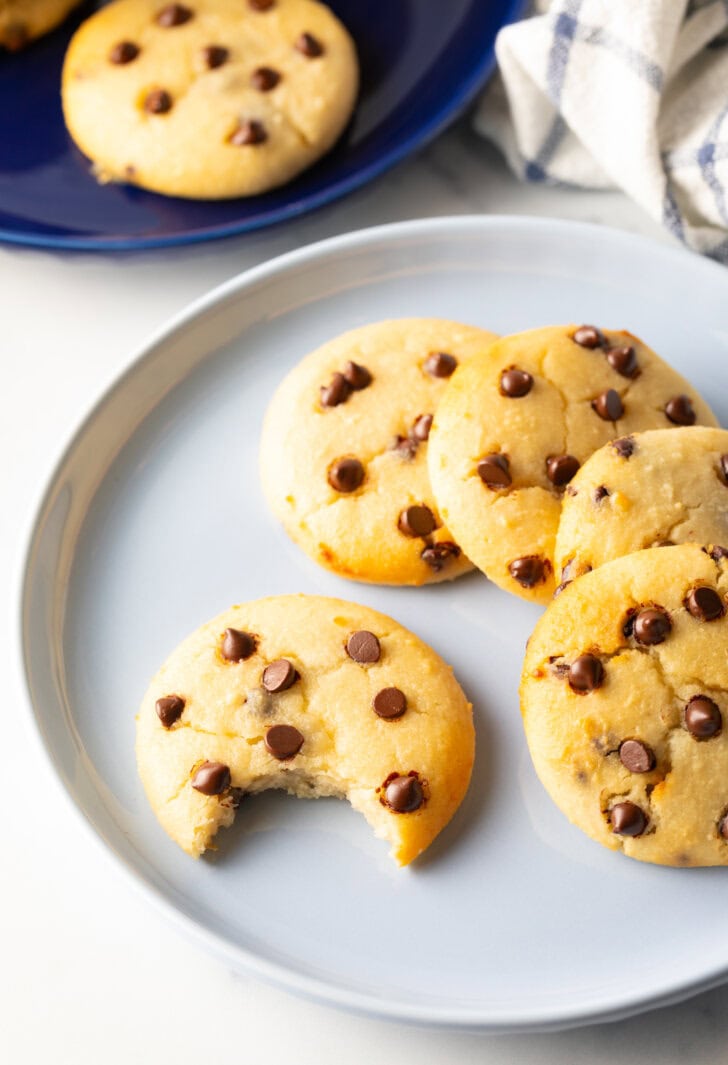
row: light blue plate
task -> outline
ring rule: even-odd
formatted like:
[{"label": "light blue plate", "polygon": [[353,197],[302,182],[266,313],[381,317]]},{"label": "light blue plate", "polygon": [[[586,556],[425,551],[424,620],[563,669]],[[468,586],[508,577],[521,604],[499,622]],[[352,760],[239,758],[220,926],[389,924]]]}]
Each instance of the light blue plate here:
[{"label": "light blue plate", "polygon": [[[255,466],[262,414],[279,379],[303,354],[341,330],[389,316],[442,315],[505,332],[550,323],[584,320],[637,332],[696,384],[726,423],[728,410],[728,275],[719,267],[681,252],[601,228],[530,219],[458,218],[399,224],[337,238],[274,260],[221,287],[162,330],[87,418],[55,470],[32,532],[22,593],[23,655],[33,717],[50,760],[86,820],[129,877],[160,909],[231,964],[334,1004],[400,1020],[503,1029],[564,1026],[624,1014],[704,988],[728,974],[727,871],[650,868],[603,849],[568,824],[534,778],[522,733],[516,693],[523,647],[539,611],[474,575],[449,586],[414,589],[379,588],[345,582],[313,566],[287,539],[264,508]],[[215,856],[195,863],[166,838],[148,807],[134,768],[134,714],[150,677],[181,637],[234,601],[296,590],[356,599],[396,617],[435,646],[452,665],[475,705],[478,748],[473,784],[459,814],[422,860],[400,872],[362,819],[341,801],[306,802],[274,794],[244,803]]]}]

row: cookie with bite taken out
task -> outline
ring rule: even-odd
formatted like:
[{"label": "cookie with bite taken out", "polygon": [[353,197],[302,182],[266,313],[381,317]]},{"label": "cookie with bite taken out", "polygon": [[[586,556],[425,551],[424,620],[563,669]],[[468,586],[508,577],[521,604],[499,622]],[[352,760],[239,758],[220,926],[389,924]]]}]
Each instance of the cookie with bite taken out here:
[{"label": "cookie with bite taken out", "polygon": [[154,678],[143,700],[137,723],[137,763],[147,797],[164,830],[186,852],[196,858],[211,846],[218,830],[232,823],[240,795],[277,788],[301,797],[335,796],[347,799],[390,846],[392,858],[401,866],[409,863],[428,846],[449,821],[466,793],[473,763],[474,737],[471,707],[447,664],[429,647],[395,621],[362,605],[315,596],[285,595],[233,607],[190,635],[173,653]]}]

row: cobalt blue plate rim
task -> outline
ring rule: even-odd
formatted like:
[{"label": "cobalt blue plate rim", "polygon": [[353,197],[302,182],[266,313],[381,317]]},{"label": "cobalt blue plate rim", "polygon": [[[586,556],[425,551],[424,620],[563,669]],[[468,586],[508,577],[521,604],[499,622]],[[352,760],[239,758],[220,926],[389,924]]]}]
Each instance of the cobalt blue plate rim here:
[{"label": "cobalt blue plate rim", "polygon": [[[234,236],[271,226],[316,210],[354,191],[377,177],[435,138],[468,106],[495,69],[495,39],[484,51],[480,62],[470,68],[456,92],[452,93],[439,109],[431,113],[418,123],[410,135],[345,177],[325,183],[319,190],[289,201],[284,205],[230,222],[164,234],[145,236],[105,236],[61,235],[0,228],[0,242],[16,245],[57,250],[108,251],[132,251],[183,246]],[[526,6],[526,0],[505,0],[501,26],[517,20]]]}]

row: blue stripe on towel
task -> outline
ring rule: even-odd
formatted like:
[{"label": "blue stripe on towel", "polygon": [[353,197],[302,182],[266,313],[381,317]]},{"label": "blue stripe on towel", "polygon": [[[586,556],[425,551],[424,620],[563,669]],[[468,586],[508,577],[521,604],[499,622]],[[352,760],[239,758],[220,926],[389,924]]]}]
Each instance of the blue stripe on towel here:
[{"label": "blue stripe on towel", "polygon": [[[658,92],[662,91],[665,76],[659,66],[644,55],[601,27],[584,26],[578,22],[578,15],[584,0],[567,0],[562,11],[555,16],[553,23],[553,35],[547,61],[546,84],[548,96],[554,107],[558,109],[563,91],[571,50],[574,40],[605,48],[615,54],[632,70]],[[531,182],[543,182],[551,179],[547,168],[569,129],[561,115],[557,113],[535,157],[524,162],[523,178]]]},{"label": "blue stripe on towel", "polygon": [[726,187],[718,178],[715,164],[717,160],[717,138],[722,125],[728,115],[728,103],[720,111],[711,125],[704,141],[697,153],[697,160],[703,179],[713,194],[714,200],[720,216],[728,226],[728,206],[726,202]]},{"label": "blue stripe on towel", "polygon": [[549,177],[545,168],[550,161],[559,145],[563,139],[567,129],[566,123],[559,113],[555,118],[538,154],[535,160],[526,162],[524,173],[526,180],[533,182],[546,181]]},{"label": "blue stripe on towel", "polygon": [[582,42],[592,44],[606,49],[622,59],[629,68],[641,77],[656,91],[661,92],[664,84],[664,74],[660,67],[644,55],[601,26],[594,27],[579,25],[576,32],[577,39]]},{"label": "blue stripe on towel", "polygon": [[663,204],[663,212],[662,217],[663,223],[668,230],[682,242],[685,243],[684,223],[683,218],[672,191],[669,178],[666,174],[666,183]]},{"label": "blue stripe on towel", "polygon": [[[558,108],[564,85],[570,51],[578,25],[577,16],[584,0],[567,0],[564,10],[559,13],[554,20],[552,41],[548,56],[546,79],[548,95],[553,105]],[[549,179],[546,168],[567,132],[567,126],[561,115],[557,114],[534,160],[526,160],[524,168],[524,178],[531,182],[541,182]]]},{"label": "blue stripe on towel", "polygon": [[564,10],[557,15],[554,22],[552,43],[549,51],[546,81],[548,94],[552,103],[557,106],[560,100],[563,89],[570,51],[578,27],[577,16],[584,0],[567,0]]}]

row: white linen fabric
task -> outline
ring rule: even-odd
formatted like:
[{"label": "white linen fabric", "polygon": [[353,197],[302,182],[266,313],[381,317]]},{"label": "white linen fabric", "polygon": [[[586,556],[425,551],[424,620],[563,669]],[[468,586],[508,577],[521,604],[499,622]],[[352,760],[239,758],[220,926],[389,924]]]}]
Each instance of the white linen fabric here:
[{"label": "white linen fabric", "polygon": [[513,170],[527,181],[568,184],[589,188],[619,187],[688,246],[728,264],[728,0],[536,0],[528,17],[501,30],[495,45],[500,72],[481,100],[475,115],[476,129],[499,145]]}]

